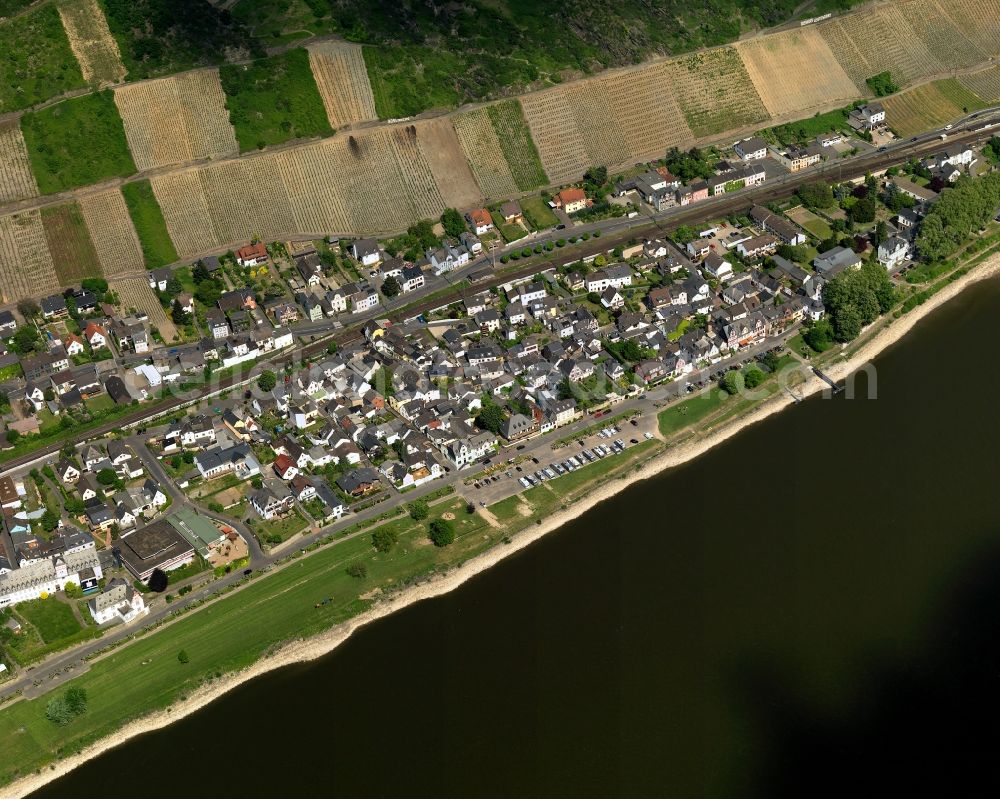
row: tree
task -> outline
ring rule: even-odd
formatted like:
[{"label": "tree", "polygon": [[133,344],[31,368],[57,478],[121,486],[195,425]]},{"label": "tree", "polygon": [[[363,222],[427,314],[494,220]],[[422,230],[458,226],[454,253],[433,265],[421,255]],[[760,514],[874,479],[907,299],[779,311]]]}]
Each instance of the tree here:
[{"label": "tree", "polygon": [[273,390],[277,384],[277,376],[272,370],[263,370],[258,379],[258,387],[265,392],[269,392]]},{"label": "tree", "polygon": [[182,305],[178,299],[174,299],[171,309],[171,318],[174,323],[178,325],[184,326],[190,323],[191,319],[191,315]]},{"label": "tree", "polygon": [[157,593],[161,593],[167,588],[168,582],[167,574],[157,567],[151,574],[147,582],[149,589]]},{"label": "tree", "polygon": [[119,478],[114,470],[109,468],[103,468],[97,474],[97,479],[103,486],[110,486],[116,484]]},{"label": "tree", "polygon": [[390,276],[383,281],[381,288],[382,293],[388,298],[391,299],[397,296],[401,293],[402,289],[397,279],[393,276]]},{"label": "tree", "polygon": [[347,567],[346,572],[349,576],[359,579],[363,579],[367,576],[368,572],[366,564],[362,563],[353,563]]},{"label": "tree", "polygon": [[177,657],[178,661],[182,664],[188,664],[190,659],[187,651],[183,649],[178,652]]},{"label": "tree", "polygon": [[41,519],[42,528],[47,532],[52,532],[57,528],[60,520],[59,514],[51,508],[46,508]]},{"label": "tree", "polygon": [[749,389],[753,389],[760,385],[765,380],[766,376],[760,368],[755,366],[749,366],[744,375],[744,385]]},{"label": "tree", "polygon": [[429,516],[429,507],[426,500],[421,499],[408,504],[409,516],[416,521],[421,521]]},{"label": "tree", "polygon": [[872,91],[877,97],[881,97],[893,94],[899,91],[900,87],[892,79],[890,71],[885,71],[866,79],[866,83]]},{"label": "tree", "polygon": [[460,213],[455,208],[446,208],[441,215],[440,220],[446,234],[454,238],[457,238],[467,231],[465,221]]},{"label": "tree", "polygon": [[796,191],[803,204],[810,208],[831,208],[835,203],[835,199],[831,188],[827,183],[820,181],[816,181],[802,186]]},{"label": "tree", "polygon": [[429,529],[429,537],[436,547],[443,547],[452,543],[455,539],[455,534],[453,526],[450,521],[442,519],[438,519],[431,522]]},{"label": "tree", "polygon": [[213,279],[209,271],[202,261],[198,261],[194,266],[192,270],[192,277],[196,285],[206,281],[211,281]]},{"label": "tree", "polygon": [[13,336],[12,345],[12,349],[18,354],[27,354],[32,352],[40,346],[40,336],[38,330],[33,326],[27,325],[19,328]]},{"label": "tree", "polygon": [[777,370],[779,362],[779,358],[777,354],[771,351],[767,351],[761,358],[761,362],[768,371],[773,373]]},{"label": "tree", "polygon": [[853,205],[848,213],[850,219],[856,223],[861,224],[869,223],[875,221],[877,208],[875,201],[868,197],[860,199]]},{"label": "tree", "polygon": [[741,371],[734,369],[726,372],[720,380],[720,386],[729,395],[734,396],[739,393],[743,385],[743,377]]},{"label": "tree", "polygon": [[395,531],[387,529],[378,529],[372,533],[372,543],[377,552],[389,552],[398,541],[398,535]]},{"label": "tree", "polygon": [[28,320],[38,316],[41,312],[40,306],[35,300],[28,298],[20,300],[17,304],[17,308],[22,317]]},{"label": "tree", "polygon": [[211,306],[216,304],[222,293],[220,288],[214,280],[210,279],[197,284],[195,295],[197,299],[205,305]]},{"label": "tree", "polygon": [[672,238],[677,244],[683,246],[697,238],[697,233],[692,227],[685,225],[681,225],[673,231]]},{"label": "tree", "polygon": [[833,329],[829,320],[824,318],[817,321],[808,323],[804,327],[803,338],[808,345],[815,351],[821,353],[826,351],[832,347],[834,343]]},{"label": "tree", "polygon": [[8,428],[6,431],[6,436],[7,440],[10,444],[14,444],[20,437],[20,433],[17,429]]},{"label": "tree", "polygon": [[69,689],[63,694],[52,698],[46,706],[46,717],[55,724],[66,725],[75,718],[85,713],[87,709],[88,702],[86,689],[75,687]]},{"label": "tree", "polygon": [[488,430],[496,434],[500,433],[504,419],[503,410],[498,406],[490,402],[482,407],[476,417],[476,425],[482,429]]}]

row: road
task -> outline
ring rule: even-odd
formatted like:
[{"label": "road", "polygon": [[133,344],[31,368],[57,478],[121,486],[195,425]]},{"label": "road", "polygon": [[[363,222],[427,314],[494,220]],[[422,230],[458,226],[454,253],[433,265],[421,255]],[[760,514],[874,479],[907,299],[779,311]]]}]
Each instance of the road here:
[{"label": "road", "polygon": [[[745,210],[752,204],[761,204],[791,196],[801,185],[821,179],[840,181],[851,179],[936,152],[946,145],[985,142],[998,128],[983,130],[983,124],[1000,121],[1000,109],[993,108],[970,116],[952,126],[946,142],[935,131],[892,145],[884,151],[873,151],[779,178],[760,187],[711,198],[693,205],[673,208],[644,218],[611,220],[574,227],[572,236],[599,229],[603,235],[566,250],[556,250],[558,257],[533,259],[526,265],[500,270],[471,289],[462,284],[444,296],[426,299],[435,289],[421,290],[398,298],[373,311],[352,316],[350,324],[295,351],[270,358],[268,362],[280,368],[297,357],[305,360],[325,352],[330,341],[342,345],[360,340],[362,325],[374,318],[406,319],[464,298],[472,290],[479,291],[612,249],[631,240],[663,235],[681,225],[692,225]],[[100,437],[114,430],[140,425],[143,421],[189,404],[198,397],[177,397],[127,415],[88,431],[87,437]],[[4,462],[0,476],[58,451],[64,442],[58,441]],[[449,280],[458,281],[482,266],[481,262],[451,273]],[[533,240],[532,244],[553,241],[568,235],[566,231],[554,231]],[[225,378],[214,389],[226,389],[246,378]]]}]

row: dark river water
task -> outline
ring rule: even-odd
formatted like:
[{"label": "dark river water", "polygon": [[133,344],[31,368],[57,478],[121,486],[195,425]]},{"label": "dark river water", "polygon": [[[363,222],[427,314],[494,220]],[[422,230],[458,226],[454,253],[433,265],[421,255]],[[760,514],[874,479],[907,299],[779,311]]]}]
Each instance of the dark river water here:
[{"label": "dark river water", "polygon": [[1000,473],[998,469],[1000,386],[995,342],[1000,316],[1000,280],[977,286],[933,315],[876,362],[878,400],[812,399],[748,430],[691,464],[637,485],[443,598],[421,603],[367,628],[321,662],[282,670],[241,687],[190,718],[114,750],[37,793],[38,799],[126,794],[139,797],[557,797],[997,796],[1000,670]]}]

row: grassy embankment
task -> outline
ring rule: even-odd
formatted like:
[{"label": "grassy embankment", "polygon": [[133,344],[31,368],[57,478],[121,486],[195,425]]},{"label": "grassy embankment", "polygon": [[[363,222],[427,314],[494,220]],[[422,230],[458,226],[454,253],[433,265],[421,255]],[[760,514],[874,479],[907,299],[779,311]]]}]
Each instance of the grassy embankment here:
[{"label": "grassy embankment", "polygon": [[[29,107],[68,91],[85,87],[86,83],[72,50],[55,5],[46,5],[0,25],[0,110],[7,112]],[[3,0],[0,4],[0,16],[7,16],[20,10],[29,3],[24,0]]]},{"label": "grassy embankment", "polygon": [[149,180],[141,180],[122,185],[122,193],[139,240],[147,268],[154,269],[176,261],[179,257],[170,237],[162,211],[154,194]]}]

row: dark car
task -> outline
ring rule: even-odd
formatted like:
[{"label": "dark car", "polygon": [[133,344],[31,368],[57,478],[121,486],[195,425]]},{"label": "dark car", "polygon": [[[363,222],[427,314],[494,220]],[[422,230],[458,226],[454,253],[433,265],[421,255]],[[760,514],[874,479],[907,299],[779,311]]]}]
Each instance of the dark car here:
[{"label": "dark car", "polygon": [[250,576],[252,574],[253,570],[252,568],[248,568],[243,571],[243,576],[246,577]]}]

